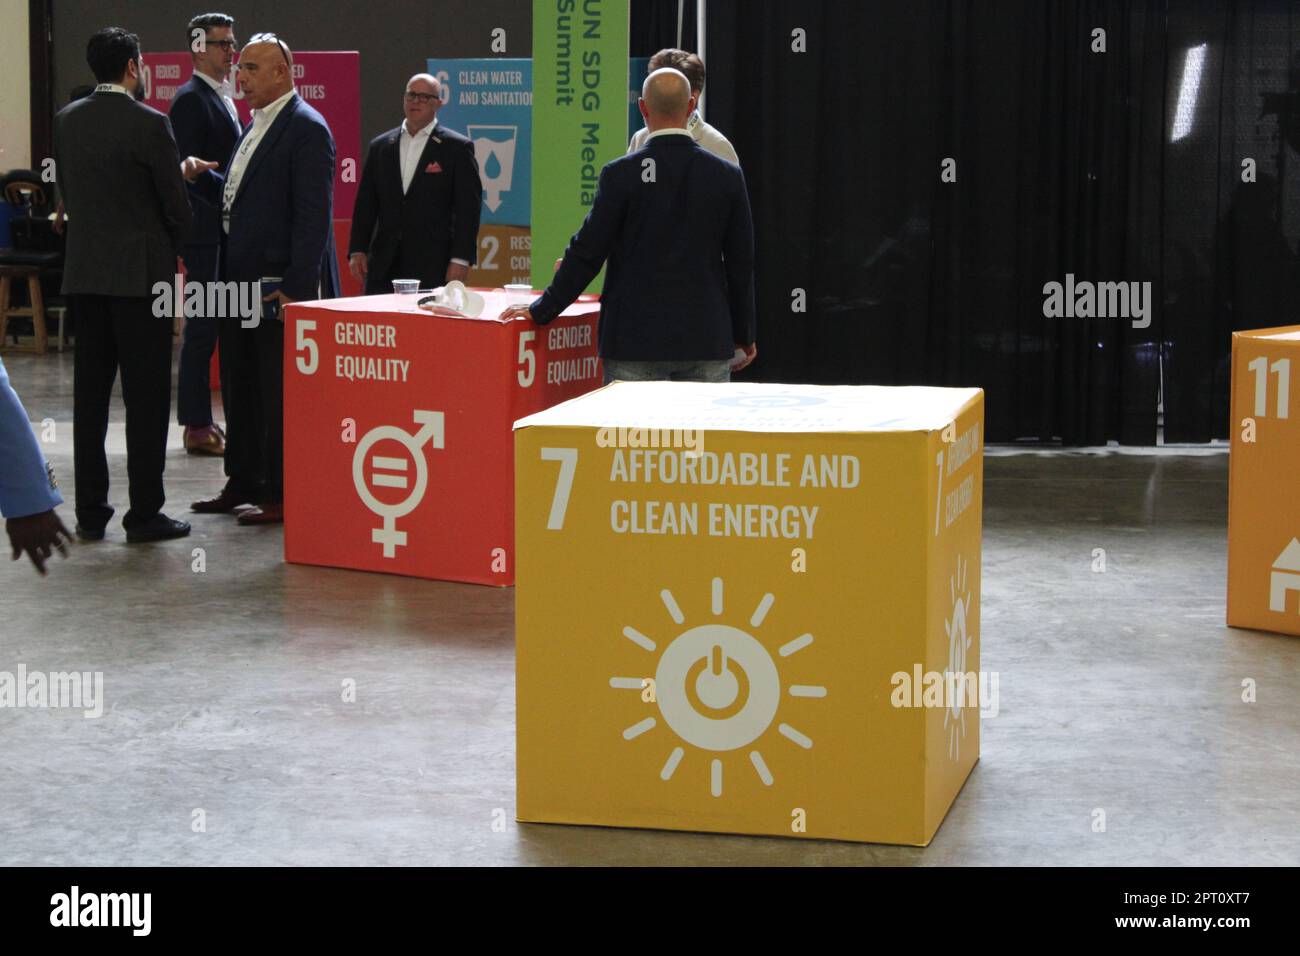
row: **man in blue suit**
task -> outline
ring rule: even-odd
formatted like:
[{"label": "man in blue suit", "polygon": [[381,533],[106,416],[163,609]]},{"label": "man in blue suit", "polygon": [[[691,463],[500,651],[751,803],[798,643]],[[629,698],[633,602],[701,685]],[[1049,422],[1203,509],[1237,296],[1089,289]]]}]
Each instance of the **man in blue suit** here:
[{"label": "man in blue suit", "polygon": [[56,549],[67,558],[66,542],[72,537],[53,509],[62,502],[51,471],[44,460],[20,400],[10,385],[4,365],[0,361],[0,513],[5,519],[14,561],[26,552],[41,575],[45,574],[45,562]]},{"label": "man in blue suit", "polygon": [[[205,156],[218,163],[217,171],[223,174],[242,127],[227,82],[232,70],[236,45],[231,17],[220,12],[195,16],[188,25],[193,71],[189,80],[178,89],[168,113],[181,156]],[[217,316],[195,315],[186,317],[178,373],[178,419],[183,428],[183,445],[190,454],[222,455],[224,448],[224,431],[213,422],[209,370],[218,335]],[[188,280],[204,283],[217,281],[219,245],[222,234],[220,206],[204,197],[198,189],[190,187],[189,194],[194,220],[182,250]]]},{"label": "man in blue suit", "polygon": [[[654,71],[645,82],[639,105],[649,131],[645,146],[607,164],[602,170],[592,208],[578,233],[571,240],[550,287],[529,306],[510,307],[503,318],[530,318],[544,326],[572,303],[605,264],[607,269],[602,295],[598,346],[608,380],[728,381],[732,370],[742,368],[756,356],[752,222],[744,177],[739,167],[699,147],[685,127],[697,104],[686,77],[672,67]],[[733,366],[734,350],[743,350],[744,357]]]},{"label": "man in blue suit", "polygon": [[262,315],[246,322],[238,316],[221,318],[220,352],[227,403],[226,485],[217,496],[192,503],[196,512],[229,513],[244,504],[258,505],[239,514],[239,524],[257,525],[283,522],[283,306],[298,300],[338,297],[338,280],[332,231],[332,202],[335,150],[332,135],[323,117],[298,96],[292,85],[292,56],[287,45],[272,34],[258,34],[242,49],[238,66],[240,85],[253,111],[252,121],[238,140],[226,174],[203,173],[203,188],[220,201],[225,244],[221,276],[225,282],[262,282]]}]

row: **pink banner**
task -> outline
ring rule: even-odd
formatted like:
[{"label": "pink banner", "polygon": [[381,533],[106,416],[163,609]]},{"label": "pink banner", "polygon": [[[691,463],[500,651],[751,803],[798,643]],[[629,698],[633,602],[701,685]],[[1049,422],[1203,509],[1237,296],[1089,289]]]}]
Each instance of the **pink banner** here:
[{"label": "pink banner", "polygon": [[[327,52],[298,52],[294,54],[294,84],[300,97],[318,111],[328,123],[336,143],[336,168],[333,205],[335,219],[350,220],[363,161],[360,138],[359,54],[354,51],[331,51]],[[190,77],[192,70],[190,53],[163,53],[144,54],[146,104],[167,114],[177,91]],[[248,123],[250,112],[236,81],[232,93],[242,122]]]}]

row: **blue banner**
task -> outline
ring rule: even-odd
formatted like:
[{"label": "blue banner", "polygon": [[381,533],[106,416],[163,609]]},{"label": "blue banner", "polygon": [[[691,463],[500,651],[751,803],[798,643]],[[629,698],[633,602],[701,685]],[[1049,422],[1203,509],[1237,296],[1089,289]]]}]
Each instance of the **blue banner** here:
[{"label": "blue banner", "polygon": [[473,142],[484,189],[482,223],[527,226],[531,218],[531,136],[532,60],[528,59],[445,59],[429,58],[427,70],[442,83],[444,103],[438,114],[439,123],[469,137]]},{"label": "blue banner", "polygon": [[638,102],[644,82],[648,75],[649,57],[630,57],[629,62],[629,89],[628,93],[629,103],[628,138],[629,144],[633,135],[644,127],[644,122],[639,111]]}]

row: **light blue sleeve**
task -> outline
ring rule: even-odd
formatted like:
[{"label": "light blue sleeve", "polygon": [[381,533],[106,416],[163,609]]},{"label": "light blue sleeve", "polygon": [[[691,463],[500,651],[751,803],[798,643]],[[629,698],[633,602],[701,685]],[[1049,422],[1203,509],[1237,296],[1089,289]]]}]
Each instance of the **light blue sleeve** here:
[{"label": "light blue sleeve", "polygon": [[0,514],[5,518],[23,517],[50,511],[64,500],[55,487],[21,401],[10,385],[7,371],[0,360]]}]

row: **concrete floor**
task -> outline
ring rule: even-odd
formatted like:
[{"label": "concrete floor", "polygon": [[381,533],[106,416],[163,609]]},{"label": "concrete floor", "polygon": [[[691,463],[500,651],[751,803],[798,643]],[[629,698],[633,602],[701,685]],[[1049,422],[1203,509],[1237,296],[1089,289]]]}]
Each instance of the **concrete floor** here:
[{"label": "concrete floor", "polygon": [[[43,581],[24,565],[0,562],[0,671],[103,670],[106,712],[98,721],[60,710],[0,709],[0,864],[36,864],[1291,864],[1300,863],[1300,638],[1227,629],[1223,624],[1227,457],[1223,454],[1020,454],[1002,448],[987,458],[982,636],[983,666],[1001,673],[1001,714],[984,722],[982,759],[929,849],[514,823],[513,591],[283,565],[279,529],[239,529],[229,517],[195,516],[189,540],[127,548],[118,524],[103,544],[80,546]],[[71,356],[7,356],[4,360],[33,420],[55,419],[58,439],[46,448],[71,498]],[[188,501],[221,486],[220,461],[184,456],[174,428],[167,474],[170,513],[185,517]],[[125,510],[125,457],[119,405],[110,437],[118,519]],[[1092,551],[1107,549],[1108,573],[1091,574]],[[1241,702],[1241,680],[1258,681],[1258,702]],[[206,549],[206,573],[191,572],[193,547]],[[1107,832],[1092,832],[1092,810],[1106,809]],[[356,703],[341,702],[343,680],[356,680]],[[205,813],[206,833],[190,828],[197,808]],[[497,808],[509,819],[503,833],[491,827]]]}]

